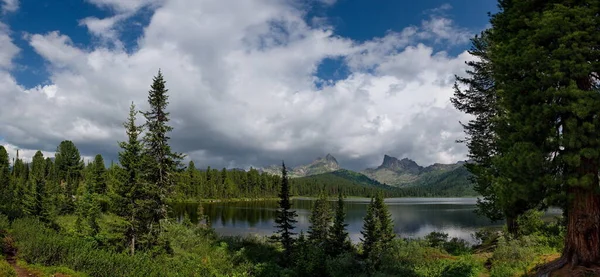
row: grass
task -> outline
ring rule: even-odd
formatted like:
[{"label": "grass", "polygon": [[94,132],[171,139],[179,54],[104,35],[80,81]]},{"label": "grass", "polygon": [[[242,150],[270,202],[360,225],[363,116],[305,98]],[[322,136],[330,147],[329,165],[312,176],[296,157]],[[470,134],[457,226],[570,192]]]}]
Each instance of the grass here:
[{"label": "grass", "polygon": [[73,270],[63,266],[45,266],[34,264],[29,264],[23,261],[18,261],[17,264],[20,267],[27,270],[36,276],[41,277],[89,277],[86,274],[77,272]]},{"label": "grass", "polygon": [[16,277],[17,275],[15,271],[11,265],[5,260],[3,256],[0,256],[0,276],[7,277]]},{"label": "grass", "polygon": [[[164,240],[170,241],[172,253],[153,256],[139,252],[132,256],[118,246],[122,243],[119,228],[125,223],[117,215],[103,214],[98,220],[102,231],[95,237],[83,237],[75,231],[75,216],[61,216],[57,220],[61,233],[47,228],[34,219],[17,219],[8,231],[14,238],[19,249],[20,266],[42,276],[81,276],[288,276],[304,276],[308,270],[324,271],[330,276],[366,276],[364,262],[352,251],[337,257],[329,257],[320,252],[320,248],[309,250],[305,258],[295,258],[289,268],[282,268],[276,263],[281,257],[281,246],[263,237],[218,237],[213,230],[192,225],[189,221],[165,224]],[[522,276],[530,273],[535,266],[557,257],[559,249],[552,248],[553,240],[539,234],[524,236],[520,239],[497,238],[496,232],[487,232],[483,251],[461,248],[461,242],[449,240],[434,247],[431,241],[423,239],[415,240],[396,239],[382,258],[381,266],[374,276],[442,277],[497,277]],[[0,276],[11,274],[0,271]]]}]

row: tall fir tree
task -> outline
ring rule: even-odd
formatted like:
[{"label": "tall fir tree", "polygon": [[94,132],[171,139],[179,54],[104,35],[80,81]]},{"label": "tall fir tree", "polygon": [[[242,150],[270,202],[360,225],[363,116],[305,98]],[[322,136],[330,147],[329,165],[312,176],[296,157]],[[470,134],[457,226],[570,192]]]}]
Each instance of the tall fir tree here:
[{"label": "tall fir tree", "polygon": [[283,262],[288,263],[291,256],[293,244],[294,244],[293,231],[295,228],[296,219],[297,215],[296,211],[291,210],[292,205],[290,199],[290,190],[289,181],[285,164],[282,161],[282,171],[281,184],[279,196],[280,200],[278,202],[279,206],[275,220],[277,231],[275,232],[279,234],[279,240],[282,244],[284,248]]},{"label": "tall fir tree", "polygon": [[[500,105],[505,112],[499,120],[503,127],[498,129],[499,141],[508,151],[493,162],[506,178],[497,181],[511,181],[511,187],[503,191],[509,197],[535,202],[540,197],[545,197],[546,202],[558,201],[566,209],[567,231],[561,259],[542,269],[540,273],[547,273],[568,263],[572,266],[590,266],[600,264],[600,193],[598,189],[600,164],[600,118],[597,113],[600,108],[599,84],[600,80],[600,47],[599,18],[600,1],[507,1],[499,1],[499,12],[491,17],[492,31],[490,37],[490,60],[493,66],[493,77],[496,83]],[[538,194],[518,193],[522,191],[537,191]]]},{"label": "tall fir tree", "polygon": [[347,230],[348,224],[344,222],[346,216],[343,197],[340,190],[338,197],[334,220],[332,225],[329,230],[329,250],[332,255],[335,256],[339,255],[347,251],[351,248],[351,244]]},{"label": "tall fir tree", "polygon": [[55,155],[55,164],[56,176],[63,193],[61,200],[62,210],[67,213],[73,211],[75,206],[74,198],[79,187],[82,176],[82,172],[84,167],[84,163],[79,151],[73,142],[68,140],[60,142]]},{"label": "tall fir tree", "polygon": [[143,155],[143,175],[146,188],[146,194],[149,198],[145,200],[146,211],[148,227],[150,232],[146,235],[148,248],[160,244],[158,240],[161,228],[160,227],[161,221],[167,219],[168,215],[168,209],[167,200],[173,191],[175,182],[175,174],[181,166],[181,161],[184,156],[171,150],[168,133],[172,131],[172,127],[168,125],[170,113],[166,111],[168,100],[167,90],[165,85],[166,83],[160,70],[154,78],[148,97],[148,102],[151,110],[142,113],[146,120],[145,126],[146,132],[143,140],[144,144]]},{"label": "tall fir tree", "polygon": [[143,221],[144,217],[140,216],[145,212],[142,204],[150,197],[147,190],[149,187],[144,185],[142,177],[142,165],[143,145],[139,138],[143,128],[135,124],[136,118],[138,112],[133,102],[130,107],[129,115],[127,120],[123,125],[127,134],[128,140],[123,142],[119,142],[119,145],[122,150],[119,154],[119,161],[125,173],[124,182],[116,189],[119,199],[120,213],[128,223],[124,232],[131,255],[134,255],[137,247],[137,242],[143,235],[148,232],[149,223]]},{"label": "tall fir tree", "polygon": [[38,217],[42,222],[51,223],[51,204],[48,198],[46,184],[48,178],[47,165],[42,152],[41,151],[37,151],[32,158],[31,169],[29,181],[30,182],[28,194],[26,198],[27,200],[27,213],[31,216]]},{"label": "tall fir tree", "polygon": [[92,193],[103,194],[107,194],[106,173],[106,169],[102,155],[96,155],[92,164],[91,173],[91,186],[92,184],[91,191]]},{"label": "tall fir tree", "polygon": [[371,257],[372,253],[377,251],[380,247],[381,229],[381,225],[379,220],[374,202],[374,198],[371,198],[370,204],[368,205],[366,214],[363,221],[363,227],[361,233],[362,237],[361,240],[363,249],[362,254],[363,258],[367,259]]},{"label": "tall fir tree", "polygon": [[309,220],[310,224],[309,229],[307,232],[309,241],[312,243],[324,246],[327,242],[329,234],[329,229],[332,219],[331,210],[328,203],[327,196],[322,192],[320,196],[315,202]]},{"label": "tall fir tree", "polygon": [[375,198],[374,204],[377,218],[379,222],[380,230],[380,236],[381,246],[386,250],[390,245],[390,244],[395,237],[395,234],[393,230],[394,226],[394,223],[391,217],[391,215],[384,201],[383,194],[379,192]]},{"label": "tall fir tree", "polygon": [[0,211],[6,214],[9,214],[11,203],[13,200],[13,193],[11,187],[11,181],[10,162],[8,153],[4,146],[0,145]]}]

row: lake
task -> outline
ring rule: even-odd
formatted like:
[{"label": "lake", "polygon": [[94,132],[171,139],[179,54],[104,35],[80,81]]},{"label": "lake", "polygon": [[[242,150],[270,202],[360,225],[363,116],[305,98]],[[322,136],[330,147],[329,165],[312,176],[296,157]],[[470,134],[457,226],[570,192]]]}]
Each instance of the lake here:
[{"label": "lake", "polygon": [[[476,198],[390,198],[385,200],[394,222],[394,231],[399,237],[414,238],[420,238],[434,231],[448,233],[450,237],[458,237],[473,242],[472,234],[481,227],[494,226],[502,226],[503,222],[492,223],[487,218],[474,214]],[[202,203],[203,212],[210,218],[212,227],[221,235],[246,235],[250,234],[263,235],[273,235],[277,204],[277,200],[222,202]],[[348,231],[353,242],[359,242],[363,221],[370,199],[364,198],[350,198],[345,200],[346,214],[346,223],[348,223]],[[308,198],[292,199],[292,208],[297,211],[298,217],[295,232],[308,230],[310,212],[315,200]],[[176,216],[181,220],[185,214],[189,214],[193,223],[198,221],[197,213],[198,204],[190,203],[172,205]],[[336,205],[336,200],[332,199],[330,203],[332,208]]]}]

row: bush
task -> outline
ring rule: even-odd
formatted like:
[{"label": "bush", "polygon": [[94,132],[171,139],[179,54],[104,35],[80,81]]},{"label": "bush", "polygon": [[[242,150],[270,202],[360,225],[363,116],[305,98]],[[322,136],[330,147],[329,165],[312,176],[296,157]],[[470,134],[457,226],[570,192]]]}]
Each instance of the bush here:
[{"label": "bush", "polygon": [[64,235],[44,227],[40,222],[34,219],[18,219],[13,224],[13,234],[21,256],[25,261],[46,266],[64,266],[91,276],[241,276],[246,275],[253,270],[253,267],[242,259],[239,253],[230,254],[226,243],[219,245],[215,245],[210,241],[194,235],[195,231],[175,224],[167,226],[166,235],[170,238],[178,238],[173,245],[178,254],[174,257],[166,256],[151,257],[141,252],[133,256],[127,254],[97,248],[99,244],[92,238],[83,238]]},{"label": "bush", "polygon": [[444,243],[443,246],[444,250],[453,255],[459,255],[468,254],[471,252],[471,248],[466,240],[457,238],[452,238],[451,240]]},{"label": "bush", "polygon": [[492,263],[491,274],[492,277],[506,277],[526,274],[528,270],[535,265],[534,262],[537,256],[544,254],[552,253],[554,250],[540,242],[536,236],[525,236],[518,239],[508,240],[504,238],[499,239],[498,245],[491,258]]},{"label": "bush", "polygon": [[444,244],[448,239],[448,234],[441,232],[432,232],[425,236],[425,239],[427,242],[431,247],[442,247]]},{"label": "bush", "polygon": [[441,274],[441,277],[472,277],[477,276],[478,270],[477,265],[472,261],[460,260],[456,262],[451,263],[444,268]]},{"label": "bush", "polygon": [[6,261],[4,260],[2,256],[0,256],[0,276],[7,277],[16,277],[17,275],[15,271],[11,265]]}]

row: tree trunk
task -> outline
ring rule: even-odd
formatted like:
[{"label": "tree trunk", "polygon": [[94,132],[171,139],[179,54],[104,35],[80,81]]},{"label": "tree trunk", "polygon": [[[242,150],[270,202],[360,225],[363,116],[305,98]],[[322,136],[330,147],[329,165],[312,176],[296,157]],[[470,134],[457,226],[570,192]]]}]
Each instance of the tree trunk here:
[{"label": "tree trunk", "polygon": [[563,252],[563,256],[571,266],[581,265],[587,267],[596,264],[600,261],[600,195],[596,191],[598,184],[597,169],[594,180],[594,185],[586,188],[578,187],[572,187],[568,188],[569,202],[568,206],[567,231],[565,239],[565,246]]},{"label": "tree trunk", "polygon": [[132,257],[135,253],[135,235],[133,235],[131,241],[130,249]]},{"label": "tree trunk", "polygon": [[510,234],[515,237],[517,236],[518,232],[518,225],[515,216],[511,216],[507,215],[506,218],[507,229],[509,233]]}]

